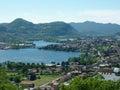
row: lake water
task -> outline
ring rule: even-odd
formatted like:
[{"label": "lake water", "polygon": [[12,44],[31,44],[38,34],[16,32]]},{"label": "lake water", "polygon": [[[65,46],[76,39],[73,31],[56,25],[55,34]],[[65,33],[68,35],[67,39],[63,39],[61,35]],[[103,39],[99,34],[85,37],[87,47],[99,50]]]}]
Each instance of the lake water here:
[{"label": "lake water", "polygon": [[37,46],[35,47],[39,47],[46,46],[52,44],[61,44],[59,43],[51,42],[47,42],[42,40],[40,41],[36,41],[32,42]]},{"label": "lake water", "polygon": [[[72,57],[76,57],[80,55],[80,53],[78,52],[72,52],[56,51],[45,50],[41,50],[34,48],[26,48],[28,49],[24,49],[8,50],[0,50],[0,62],[11,61],[17,62],[34,63],[32,62],[37,63],[39,63],[43,62],[47,64],[51,63],[53,61],[58,62],[67,61],[68,59],[68,58]],[[37,47],[44,46],[51,44],[57,44],[55,43],[48,42],[42,41],[36,41],[33,43],[35,43]]]}]

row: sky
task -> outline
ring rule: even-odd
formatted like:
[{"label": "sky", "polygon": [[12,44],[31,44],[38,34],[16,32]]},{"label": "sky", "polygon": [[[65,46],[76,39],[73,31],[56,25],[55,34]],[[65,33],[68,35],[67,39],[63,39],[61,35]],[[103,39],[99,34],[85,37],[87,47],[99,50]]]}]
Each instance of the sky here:
[{"label": "sky", "polygon": [[120,24],[120,0],[0,0],[0,23],[6,22],[10,22],[17,18],[22,18],[26,20],[30,21],[34,23],[43,23],[56,21],[73,22],[77,22],[92,21],[100,23],[115,23]]}]

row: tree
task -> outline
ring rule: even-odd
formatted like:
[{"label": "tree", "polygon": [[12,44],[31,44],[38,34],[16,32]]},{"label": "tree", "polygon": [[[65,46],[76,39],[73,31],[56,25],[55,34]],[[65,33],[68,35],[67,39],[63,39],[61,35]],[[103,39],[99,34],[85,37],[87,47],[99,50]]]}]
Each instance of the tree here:
[{"label": "tree", "polygon": [[101,75],[103,74],[98,74],[94,76],[94,78],[100,80],[104,79],[105,78]]},{"label": "tree", "polygon": [[17,86],[10,83],[10,80],[9,82],[8,77],[6,73],[6,69],[3,67],[1,68],[0,69],[0,90],[16,90],[17,88]]},{"label": "tree", "polygon": [[36,75],[34,73],[30,73],[29,76],[30,76],[30,80],[36,80]]},{"label": "tree", "polygon": [[46,65],[42,62],[41,63],[41,69],[46,69]]},{"label": "tree", "polygon": [[21,81],[19,76],[15,76],[17,77],[13,77],[15,78],[13,79],[15,83],[20,83]]},{"label": "tree", "polygon": [[60,90],[70,90],[68,87],[63,84],[60,85]]},{"label": "tree", "polygon": [[[120,90],[120,80],[116,81],[112,81],[110,80],[108,81],[102,80],[98,78],[98,79],[90,77],[86,79],[84,79],[80,77],[76,77],[74,78],[70,81],[69,85],[65,86],[67,85],[61,84],[60,86],[60,90]],[[99,74],[97,77],[100,76],[101,77]]]}]

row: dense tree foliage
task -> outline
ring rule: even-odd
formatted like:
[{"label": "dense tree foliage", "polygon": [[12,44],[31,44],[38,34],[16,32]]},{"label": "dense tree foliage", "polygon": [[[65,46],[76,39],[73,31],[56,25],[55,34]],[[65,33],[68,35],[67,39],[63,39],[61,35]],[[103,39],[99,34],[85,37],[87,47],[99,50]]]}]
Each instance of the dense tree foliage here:
[{"label": "dense tree foliage", "polygon": [[28,69],[33,68],[38,68],[45,69],[46,67],[47,66],[43,63],[39,64],[40,63],[29,63],[17,62],[13,62],[7,61],[9,62],[5,62],[0,65],[5,65],[8,69],[9,70],[14,70],[12,69],[19,71],[20,69],[20,72],[25,73],[29,72],[28,71]]},{"label": "dense tree foliage", "polygon": [[90,55],[87,53],[83,54],[82,54],[78,57],[69,58],[69,60],[67,61],[72,62],[79,62],[79,64],[86,65],[92,64],[98,61],[98,58]]},{"label": "dense tree foliage", "polygon": [[17,86],[12,84],[11,83],[8,79],[5,69],[6,68],[1,67],[3,68],[0,68],[0,90],[17,90]]},{"label": "dense tree foliage", "polygon": [[54,44],[52,45],[53,44],[46,46],[38,48],[41,49],[50,50],[61,51],[74,52],[78,52],[79,50],[78,51],[79,48],[78,47],[74,47],[70,46],[68,47],[64,44]]},{"label": "dense tree foliage", "polygon": [[28,79],[32,80],[36,80],[37,77],[36,77],[35,73],[31,73],[29,74],[30,78]]},{"label": "dense tree foliage", "polygon": [[21,41],[30,40],[34,40],[45,39],[43,40],[47,39],[52,38],[56,39],[53,37],[66,36],[64,37],[69,36],[74,36],[78,35],[78,31],[76,30],[70,25],[66,23],[62,22],[54,22],[50,23],[38,24],[34,24],[23,19],[19,18],[10,23],[6,24],[2,25],[4,24],[0,24],[0,39],[1,41],[6,40],[4,41],[11,40],[17,40],[15,41],[19,40],[17,41],[23,40]]},{"label": "dense tree foliage", "polygon": [[61,84],[60,89],[61,90],[120,90],[120,80],[116,81],[109,81],[111,80],[107,81],[103,80],[99,78],[100,79],[92,78],[83,79],[80,77],[75,77],[75,78],[71,80],[69,85],[65,86],[67,85]]}]

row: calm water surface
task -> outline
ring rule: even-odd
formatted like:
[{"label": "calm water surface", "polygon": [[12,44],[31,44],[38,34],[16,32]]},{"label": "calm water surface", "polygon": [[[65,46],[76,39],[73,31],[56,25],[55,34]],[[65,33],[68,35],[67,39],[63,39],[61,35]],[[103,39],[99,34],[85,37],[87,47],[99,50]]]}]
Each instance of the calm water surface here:
[{"label": "calm water surface", "polygon": [[[10,61],[21,62],[25,62],[25,63],[27,62],[32,63],[32,62],[36,63],[40,63],[42,62],[47,63],[47,64],[52,62],[53,61],[57,62],[66,61],[69,59],[67,58],[79,56],[81,54],[78,52],[71,52],[55,51],[45,50],[41,50],[34,48],[26,48],[28,49],[24,49],[10,50],[0,50],[0,62]],[[44,46],[51,44],[57,44],[55,43],[48,42],[42,41],[36,41],[33,43],[35,43],[37,47]]]}]

